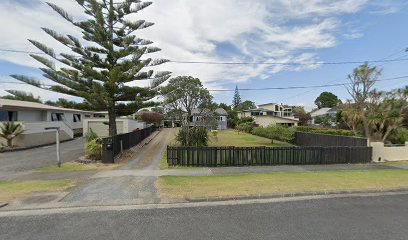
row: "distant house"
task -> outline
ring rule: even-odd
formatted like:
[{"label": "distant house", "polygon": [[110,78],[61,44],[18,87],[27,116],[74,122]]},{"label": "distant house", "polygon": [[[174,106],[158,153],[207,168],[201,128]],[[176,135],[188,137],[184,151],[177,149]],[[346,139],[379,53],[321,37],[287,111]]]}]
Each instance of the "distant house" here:
[{"label": "distant house", "polygon": [[293,116],[292,108],[283,106],[283,105],[271,103],[264,104],[258,105],[258,108],[254,109],[245,110],[238,113],[238,118],[247,117],[254,117],[255,123],[261,126],[266,127],[270,125],[275,125],[296,126],[298,125],[298,119]]},{"label": "distant house", "polygon": [[336,115],[338,111],[342,109],[342,105],[341,105],[330,108],[322,108],[310,113],[312,120],[311,118],[310,124],[313,125],[320,125],[320,123],[318,123],[326,118],[328,118],[328,122],[331,126],[335,126],[336,124]]},{"label": "distant house", "polygon": [[[82,135],[83,129],[83,120],[86,118],[90,118],[94,117],[94,112],[63,108],[47,105],[39,103],[4,99],[0,99],[0,122],[18,122],[22,124],[24,129],[23,133],[15,138],[14,144],[20,147],[27,147],[43,145],[55,142],[55,133],[49,130],[45,130],[45,128],[52,127],[59,127],[61,131],[60,136],[62,140],[72,139],[75,135]],[[0,139],[0,143],[4,143],[4,139]]]},{"label": "distant house", "polygon": [[[227,113],[224,109],[220,108],[217,109],[213,111],[208,109],[193,109],[191,114],[192,116],[188,120],[190,127],[205,127],[210,129],[214,129],[223,130],[227,129],[227,118],[228,114]],[[186,120],[188,119],[183,119]]]}]

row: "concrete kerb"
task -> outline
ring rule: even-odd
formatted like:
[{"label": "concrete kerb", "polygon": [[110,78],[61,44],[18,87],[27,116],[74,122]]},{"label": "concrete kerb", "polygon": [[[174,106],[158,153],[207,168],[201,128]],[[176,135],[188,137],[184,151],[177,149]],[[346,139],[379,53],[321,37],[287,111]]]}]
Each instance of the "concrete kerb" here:
[{"label": "concrete kerb", "polygon": [[190,202],[177,200],[167,201],[162,201],[159,203],[135,204],[134,203],[122,204],[91,205],[63,205],[42,207],[0,210],[0,217],[21,216],[48,215],[50,214],[65,213],[89,212],[110,211],[133,210],[161,209],[174,208],[208,207],[234,205],[256,204],[269,203],[315,200],[334,198],[355,197],[369,197],[384,196],[404,194],[408,194],[408,191],[385,191],[376,192],[339,194],[317,195],[287,197],[265,198],[258,198],[217,201]]},{"label": "concrete kerb", "polygon": [[223,201],[240,200],[263,199],[285,198],[296,197],[318,196],[322,196],[352,194],[357,194],[380,193],[385,193],[404,192],[408,192],[408,187],[402,187],[400,188],[396,188],[374,189],[365,189],[343,190],[322,191],[310,192],[298,192],[288,193],[266,194],[244,195],[238,195],[207,197],[185,197],[186,202],[214,202]]}]

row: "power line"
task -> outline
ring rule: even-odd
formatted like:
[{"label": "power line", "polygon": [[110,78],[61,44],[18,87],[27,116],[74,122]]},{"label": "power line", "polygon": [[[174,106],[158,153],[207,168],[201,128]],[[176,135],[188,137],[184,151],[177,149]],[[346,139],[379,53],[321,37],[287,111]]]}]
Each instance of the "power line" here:
[{"label": "power line", "polygon": [[[395,62],[408,61],[408,58],[397,58],[393,59],[381,59],[375,60],[353,61],[336,61],[326,62],[322,61],[312,62],[229,62],[207,61],[188,61],[170,60],[169,63],[186,64],[195,64],[218,65],[289,65],[293,66],[312,65],[343,65],[352,64],[375,63],[384,63]],[[9,49],[0,49],[0,51],[5,52],[17,53],[36,54],[47,55],[46,53],[40,52],[29,51]],[[73,56],[76,57],[80,56]],[[62,54],[57,54],[60,55]]]},{"label": "power line", "polygon": [[[255,91],[276,90],[282,90],[301,89],[314,88],[327,87],[344,86],[348,84],[349,83],[338,83],[336,84],[315,85],[309,86],[297,86],[281,87],[277,87],[257,88],[248,88],[238,89],[241,91]],[[396,80],[408,78],[408,74],[403,76],[394,77],[390,78],[386,78],[377,80],[375,81],[378,82]],[[231,92],[236,90],[234,89],[208,89],[208,91],[215,92]],[[10,84],[23,84],[30,85],[30,84],[23,82],[3,82],[1,83]],[[56,86],[58,85],[43,84],[39,84],[42,86],[46,86],[53,87],[51,86]]]},{"label": "power line", "polygon": [[[397,55],[400,55],[401,53],[405,53],[408,52],[408,48],[403,48],[405,49],[400,49],[390,54],[383,58],[381,58],[381,60],[385,60],[389,58],[393,57]],[[299,96],[304,96],[304,95],[312,92],[317,90],[319,89],[312,89],[310,90],[290,96],[281,100],[281,102],[286,101],[286,100],[295,98]],[[327,83],[328,84],[329,84],[342,80],[342,78],[340,79],[341,78],[334,80]],[[378,66],[376,67],[381,67],[388,63],[384,63]],[[404,55],[406,54],[402,54]]]}]

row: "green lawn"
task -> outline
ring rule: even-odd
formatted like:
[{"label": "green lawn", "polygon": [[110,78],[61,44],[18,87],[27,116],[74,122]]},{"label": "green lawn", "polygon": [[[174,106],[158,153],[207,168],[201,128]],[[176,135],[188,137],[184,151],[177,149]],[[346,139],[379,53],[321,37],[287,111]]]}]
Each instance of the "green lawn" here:
[{"label": "green lawn", "polygon": [[197,197],[222,196],[241,195],[266,194],[296,192],[304,192],[334,190],[343,190],[381,188],[408,187],[408,170],[353,170],[345,171],[306,172],[299,173],[289,172],[284,172],[252,174],[225,175],[215,176],[190,176],[186,177],[182,176],[164,176],[159,178],[158,182],[158,186],[161,196],[169,198]]},{"label": "green lawn", "polygon": [[209,135],[210,137],[209,146],[230,146],[243,147],[266,146],[289,146],[290,144],[284,142],[280,142],[275,140],[274,141],[273,145],[271,140],[266,138],[261,137],[246,133],[240,132],[230,129],[226,130],[218,131],[217,138],[213,137],[211,133]]},{"label": "green lawn", "polygon": [[117,164],[111,164],[95,163],[85,164],[73,162],[69,162],[67,163],[63,163],[61,167],[55,166],[50,166],[37,169],[37,171],[42,172],[62,172],[81,171],[102,170],[110,170],[118,166]]},{"label": "green lawn", "polygon": [[45,192],[62,191],[66,189],[75,185],[77,181],[73,180],[38,180],[34,181],[0,181],[0,202],[6,202],[25,195],[35,192]]}]

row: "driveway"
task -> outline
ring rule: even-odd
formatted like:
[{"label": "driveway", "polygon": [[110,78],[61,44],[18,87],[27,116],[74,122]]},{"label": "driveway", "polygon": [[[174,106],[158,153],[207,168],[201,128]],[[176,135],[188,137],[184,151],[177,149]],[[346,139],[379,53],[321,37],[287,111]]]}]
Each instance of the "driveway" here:
[{"label": "driveway", "polygon": [[70,212],[61,211],[57,214],[43,210],[37,215],[25,215],[19,211],[14,216],[2,217],[0,211],[0,239],[18,240],[27,239],[96,239],[100,240],[111,239],[153,239],[157,240],[164,239],[194,240],[203,239],[234,239],[238,240],[251,239],[320,240],[382,240],[386,239],[399,240],[406,240],[408,235],[408,195],[391,195],[393,196],[347,197],[314,200],[238,205],[224,205],[203,207],[165,208],[136,210],[125,207],[115,210],[100,210],[83,208],[75,212]]},{"label": "driveway", "polygon": [[[12,152],[0,153],[0,178],[7,174],[9,175],[17,172],[21,172],[33,170],[43,167],[47,166],[56,165],[56,146],[54,145],[25,150]],[[84,154],[84,144],[85,140],[82,138],[78,138],[71,141],[61,143],[60,147],[61,155],[61,162],[67,162],[72,161],[77,159]]]},{"label": "driveway", "polygon": [[[77,187],[61,201],[79,204],[82,203],[107,204],[118,204],[130,202],[135,203],[152,203],[160,201],[156,193],[155,183],[157,179],[157,176],[107,176],[109,177],[95,178],[88,179],[88,181]],[[174,129],[163,129],[146,145],[141,148],[136,158],[123,165],[120,169],[129,170],[135,169],[144,170],[152,170],[159,169],[159,163],[168,143],[170,142],[176,130]]]}]

